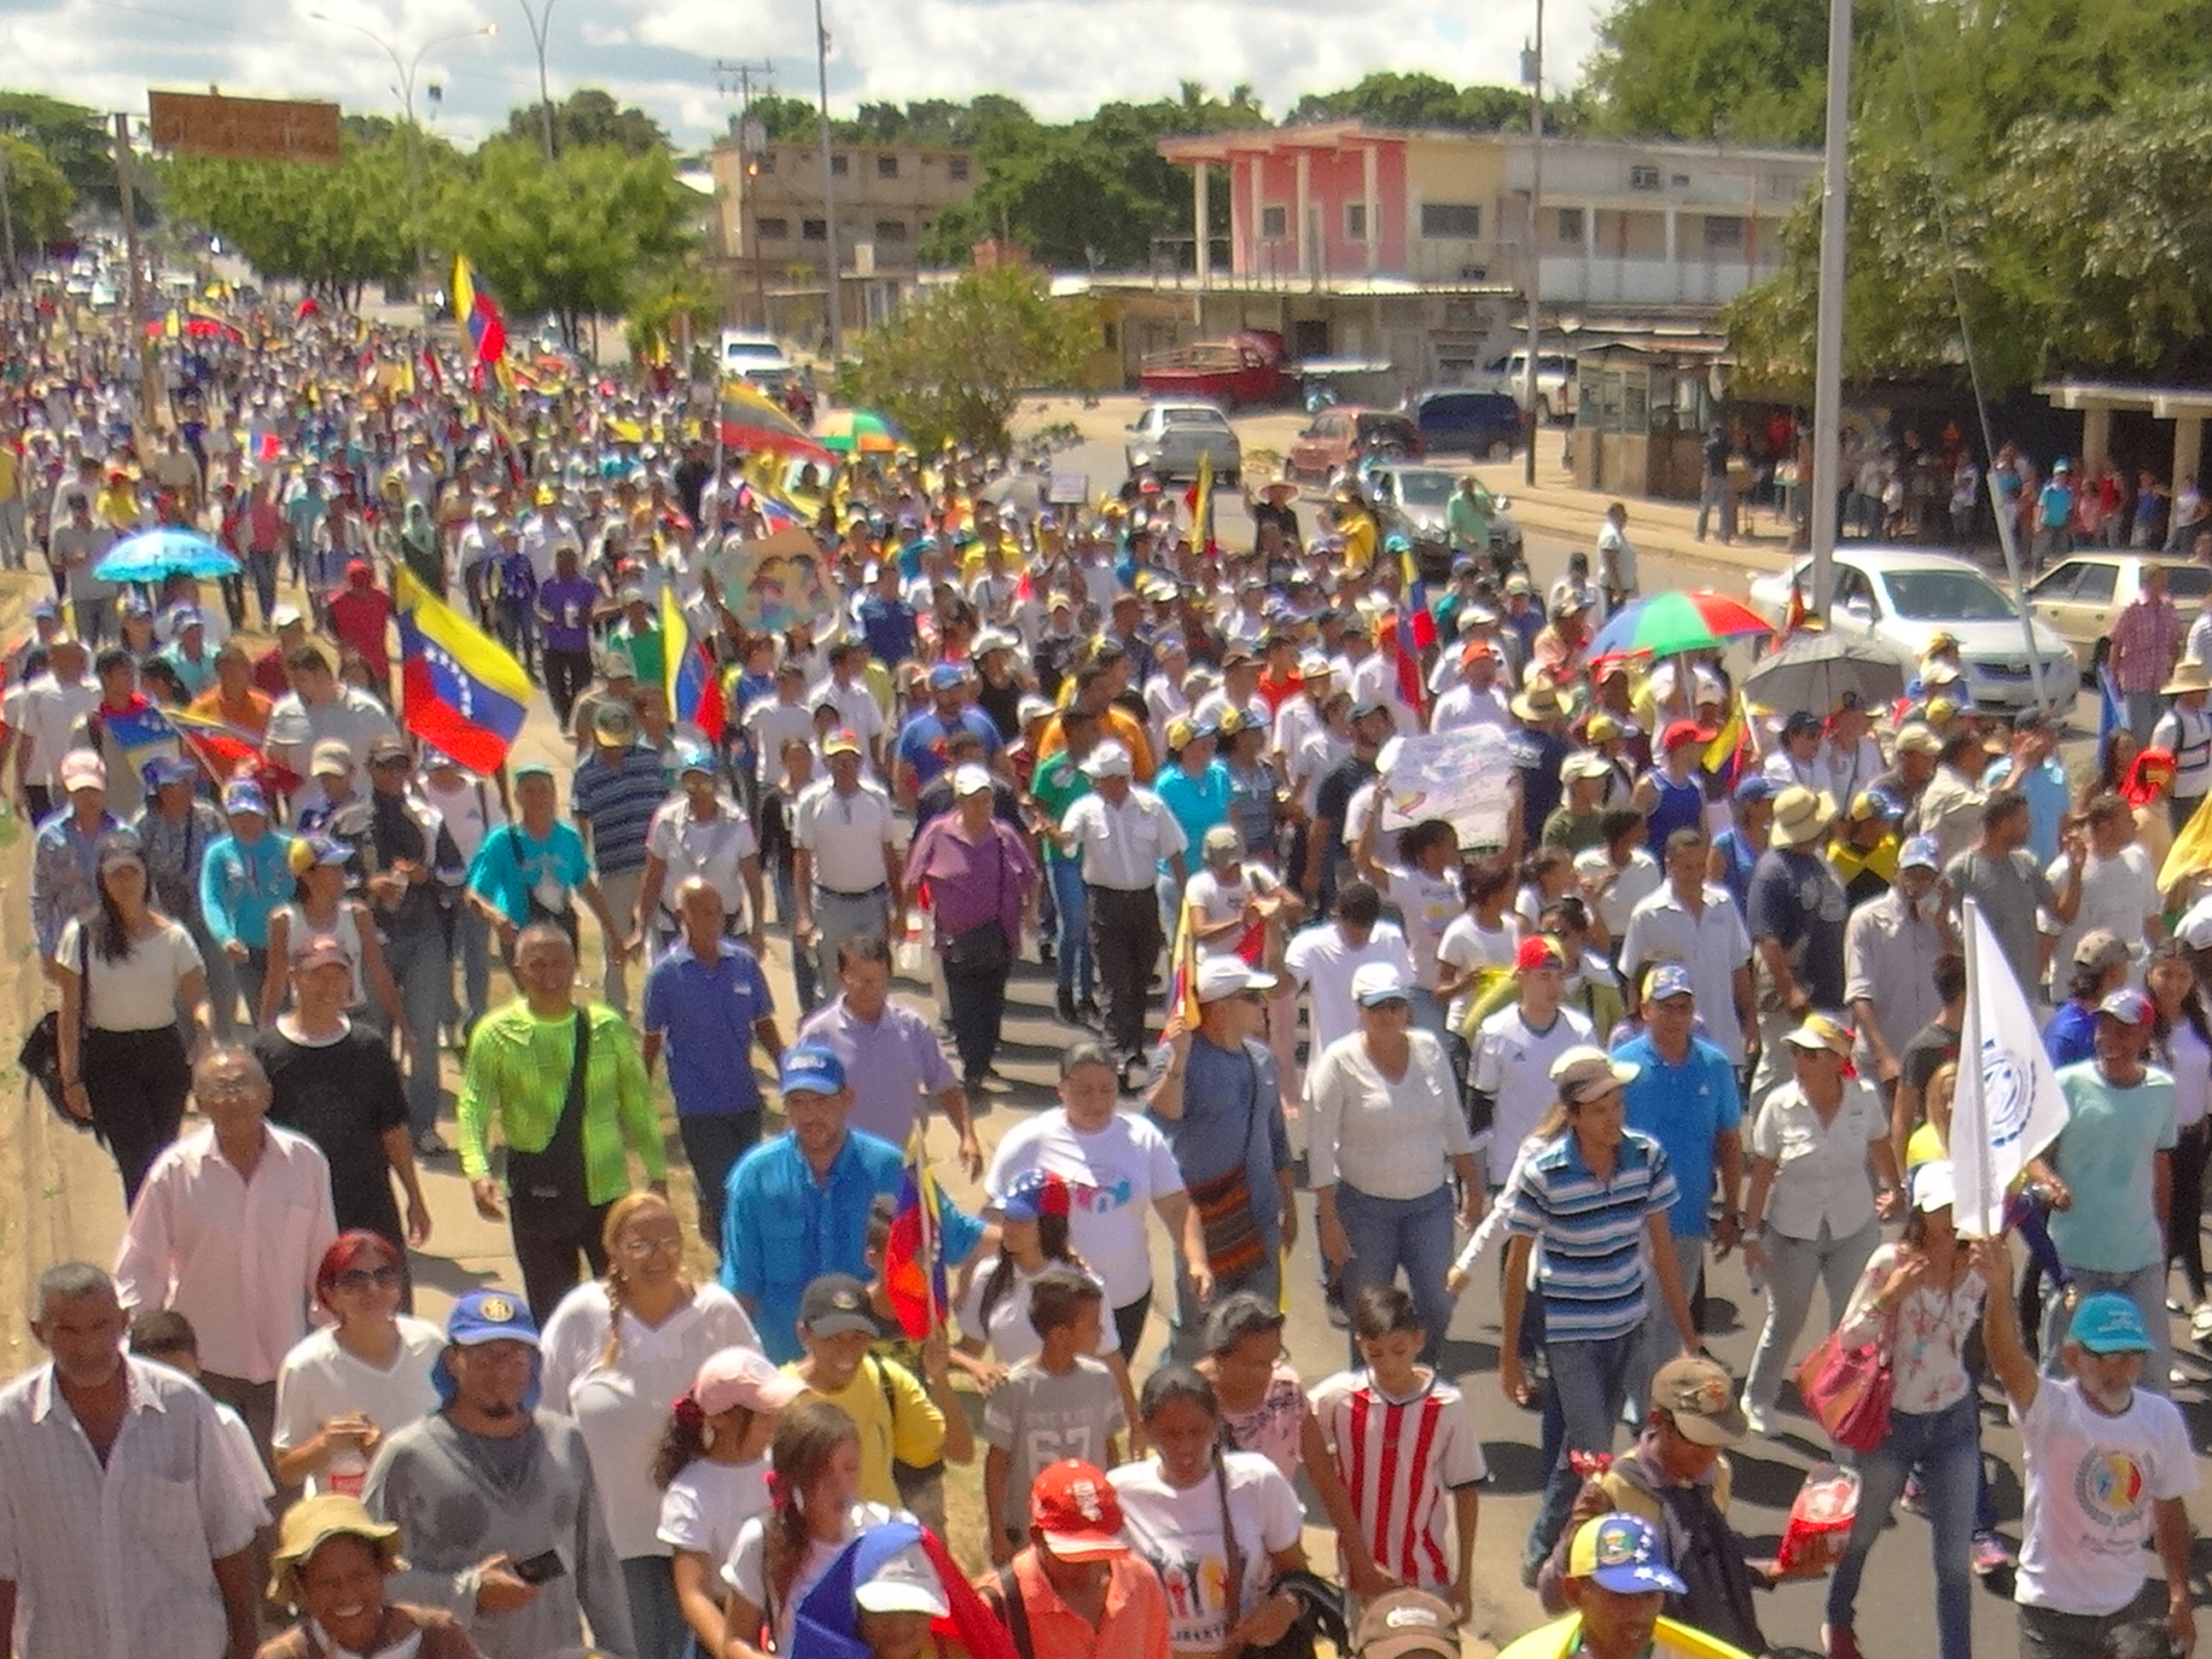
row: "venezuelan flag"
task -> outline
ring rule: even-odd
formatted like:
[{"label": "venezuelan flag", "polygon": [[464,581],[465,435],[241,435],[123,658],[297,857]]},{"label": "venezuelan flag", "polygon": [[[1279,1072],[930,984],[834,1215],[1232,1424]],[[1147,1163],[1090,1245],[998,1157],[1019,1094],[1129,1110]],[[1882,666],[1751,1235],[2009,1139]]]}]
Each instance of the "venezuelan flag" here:
[{"label": "venezuelan flag", "polygon": [[402,566],[395,566],[392,577],[403,658],[402,686],[404,725],[468,770],[489,776],[502,764],[523,725],[535,690],[520,663],[495,641],[437,599]]},{"label": "venezuelan flag", "polygon": [[939,1224],[940,1195],[927,1165],[921,1128],[917,1125],[908,1142],[901,1190],[884,1248],[884,1288],[902,1332],[911,1339],[921,1341],[941,1326],[949,1300]]},{"label": "venezuelan flag", "polygon": [[1708,743],[1702,757],[1703,769],[1718,780],[1724,788],[1732,789],[1748,765],[1751,757],[1750,726],[1742,691],[1737,690],[1729,715]]},{"label": "venezuelan flag", "polygon": [[97,717],[98,725],[114,746],[115,755],[136,775],[147,763],[157,756],[178,754],[179,746],[178,734],[162,711],[148,701],[143,706],[120,712],[101,709]]},{"label": "venezuelan flag", "polygon": [[452,301],[456,318],[471,341],[472,359],[478,363],[495,366],[504,359],[507,340],[502,314],[490,295],[477,286],[471,264],[465,255],[456,255],[452,283]]},{"label": "venezuelan flag", "polygon": [[696,726],[713,744],[720,745],[726,726],[726,709],[721,680],[705,641],[694,639],[672,583],[662,586],[661,620],[665,654],[665,692],[672,719]]}]

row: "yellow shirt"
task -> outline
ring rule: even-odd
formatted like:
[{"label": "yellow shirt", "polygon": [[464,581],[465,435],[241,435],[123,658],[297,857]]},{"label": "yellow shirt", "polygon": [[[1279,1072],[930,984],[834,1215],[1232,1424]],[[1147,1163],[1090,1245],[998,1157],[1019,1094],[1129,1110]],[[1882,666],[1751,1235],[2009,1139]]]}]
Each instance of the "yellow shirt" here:
[{"label": "yellow shirt", "polygon": [[[810,1387],[807,1394],[841,1407],[854,1420],[860,1432],[860,1498],[897,1509],[901,1502],[893,1474],[893,1462],[927,1467],[941,1458],[945,1436],[945,1419],[911,1371],[870,1353],[843,1389],[832,1393]],[[786,1370],[797,1376],[799,1368],[795,1362]]]}]

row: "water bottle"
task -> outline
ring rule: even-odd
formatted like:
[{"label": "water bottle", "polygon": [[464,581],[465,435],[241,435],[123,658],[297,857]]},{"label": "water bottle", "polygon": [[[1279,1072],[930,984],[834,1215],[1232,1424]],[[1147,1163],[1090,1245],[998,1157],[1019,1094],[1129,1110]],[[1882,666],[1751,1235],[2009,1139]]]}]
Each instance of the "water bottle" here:
[{"label": "water bottle", "polygon": [[325,1490],[336,1494],[358,1498],[362,1494],[368,1464],[356,1442],[349,1438],[332,1455],[325,1467],[323,1479]]}]

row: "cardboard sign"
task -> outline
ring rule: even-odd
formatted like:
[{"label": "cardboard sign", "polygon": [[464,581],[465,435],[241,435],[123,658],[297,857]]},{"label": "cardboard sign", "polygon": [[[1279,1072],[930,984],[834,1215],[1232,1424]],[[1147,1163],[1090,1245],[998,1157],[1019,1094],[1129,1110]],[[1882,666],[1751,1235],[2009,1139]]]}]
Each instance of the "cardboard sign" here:
[{"label": "cardboard sign", "polygon": [[1505,733],[1497,726],[1485,726],[1401,738],[1389,771],[1382,779],[1382,811],[1380,830],[1392,832],[1428,819],[1441,818],[1455,826],[1462,848],[1502,847],[1507,836],[1514,772]]},{"label": "cardboard sign", "polygon": [[1053,472],[1049,477],[1046,495],[1047,501],[1053,505],[1080,506],[1091,500],[1088,473],[1065,471]]}]

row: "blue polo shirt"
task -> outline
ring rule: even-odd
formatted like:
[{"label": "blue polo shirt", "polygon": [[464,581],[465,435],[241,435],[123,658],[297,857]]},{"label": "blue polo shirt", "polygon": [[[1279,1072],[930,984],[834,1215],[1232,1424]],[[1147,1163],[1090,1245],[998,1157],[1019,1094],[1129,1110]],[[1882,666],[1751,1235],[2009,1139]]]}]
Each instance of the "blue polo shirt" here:
[{"label": "blue polo shirt", "polygon": [[749,1060],[757,1022],[772,1016],[775,1008],[769,989],[755,954],[743,944],[723,939],[718,958],[711,964],[701,962],[681,938],[649,971],[645,981],[641,1024],[645,1031],[665,1033],[668,1080],[679,1115],[735,1115],[762,1111],[763,1097]]},{"label": "blue polo shirt", "polygon": [[892,668],[915,656],[920,634],[914,609],[901,600],[888,600],[873,592],[861,601],[857,611],[861,632],[874,657]]},{"label": "blue polo shirt", "polygon": [[982,741],[987,755],[996,757],[1005,746],[994,720],[973,705],[963,708],[955,721],[946,722],[931,708],[914,715],[899,732],[895,754],[914,770],[917,789],[927,786],[947,769],[946,745],[953,731],[970,731]]},{"label": "blue polo shirt", "polygon": [[1716,1044],[1692,1036],[1688,1054],[1680,1065],[1668,1064],[1647,1034],[1620,1045],[1613,1052],[1616,1058],[1641,1066],[1641,1073],[1625,1091],[1627,1125],[1659,1143],[1677,1183],[1678,1194],[1669,1214],[1670,1232],[1676,1237],[1708,1236],[1710,1230],[1710,1202],[1717,1163],[1713,1145],[1719,1133],[1741,1127],[1741,1105],[1735,1067]]},{"label": "blue polo shirt", "polygon": [[1609,1340],[1628,1336],[1642,1323],[1647,1310],[1645,1270],[1640,1252],[1649,1215],[1671,1208],[1678,1194],[1665,1152],[1656,1140],[1632,1128],[1625,1133],[1611,1182],[1601,1182],[1586,1164],[1571,1128],[1520,1163],[1518,1179],[1503,1198],[1508,1234],[1536,1240],[1538,1289],[1542,1298],[1547,1340]]},{"label": "blue polo shirt", "polygon": [[[823,1274],[843,1273],[870,1279],[866,1248],[871,1206],[877,1195],[897,1195],[903,1178],[903,1154],[890,1144],[858,1130],[851,1131],[825,1177],[818,1180],[789,1133],[754,1146],[732,1170],[727,1182],[720,1275],[722,1285],[750,1303],[764,1352],[780,1364],[802,1357],[796,1324],[805,1286]],[[972,1253],[983,1231],[982,1223],[954,1207],[940,1193],[938,1214],[945,1262],[957,1265]]]},{"label": "blue polo shirt", "polygon": [[1194,778],[1180,763],[1170,761],[1152,781],[1153,791],[1178,822],[1190,849],[1202,848],[1205,835],[1212,827],[1229,822],[1231,793],[1228,770],[1218,759]]}]

